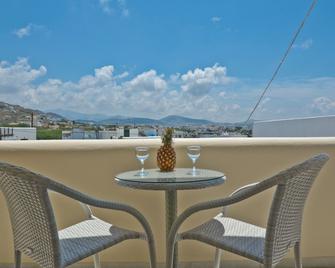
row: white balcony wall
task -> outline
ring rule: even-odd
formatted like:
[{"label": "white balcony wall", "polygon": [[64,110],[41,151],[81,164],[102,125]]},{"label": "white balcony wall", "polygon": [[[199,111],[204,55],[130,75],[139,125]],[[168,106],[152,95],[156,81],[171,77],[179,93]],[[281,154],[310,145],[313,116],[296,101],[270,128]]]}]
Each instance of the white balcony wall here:
[{"label": "white balcony wall", "polygon": [[[335,258],[335,215],[334,211],[335,197],[335,138],[233,138],[212,138],[208,139],[176,139],[177,167],[187,167],[192,165],[186,154],[186,145],[197,144],[202,146],[201,156],[197,164],[200,167],[223,171],[227,176],[227,182],[220,186],[201,190],[179,191],[179,212],[191,205],[201,201],[220,198],[226,196],[235,188],[262,179],[320,152],[327,152],[331,158],[318,178],[310,194],[306,207],[303,227],[302,256],[308,258],[329,256]],[[164,262],[165,232],[164,192],[128,189],[118,186],[114,181],[114,175],[120,172],[139,168],[139,162],[135,159],[134,146],[145,145],[150,146],[150,157],[146,162],[146,167],[156,167],[155,154],[161,140],[141,139],[132,139],[128,140],[102,140],[32,141],[0,141],[0,160],[20,165],[46,175],[81,191],[100,198],[127,203],[139,209],[151,224],[155,235],[159,262]],[[231,207],[228,211],[230,215],[265,227],[273,191],[269,191],[242,203]],[[108,262],[143,262],[147,260],[147,251],[142,241],[128,241],[103,252],[102,260]],[[13,263],[12,234],[6,205],[3,197],[0,193],[0,263]],[[59,229],[74,223],[85,217],[78,205],[66,198],[53,197],[53,201]],[[213,248],[193,241],[181,242],[180,261],[210,261],[214,253]],[[94,209],[96,215],[117,225],[140,230],[140,226],[134,219],[123,213],[98,209]],[[183,229],[190,228],[216,215],[221,210],[217,209],[195,215],[184,224]],[[231,259],[241,259],[235,255],[225,253],[224,258]],[[83,261],[91,263],[92,259],[87,259]]]},{"label": "white balcony wall", "polygon": [[272,120],[255,122],[253,126],[253,136],[256,137],[335,137],[335,116],[324,116],[320,117],[298,118],[294,119]]}]

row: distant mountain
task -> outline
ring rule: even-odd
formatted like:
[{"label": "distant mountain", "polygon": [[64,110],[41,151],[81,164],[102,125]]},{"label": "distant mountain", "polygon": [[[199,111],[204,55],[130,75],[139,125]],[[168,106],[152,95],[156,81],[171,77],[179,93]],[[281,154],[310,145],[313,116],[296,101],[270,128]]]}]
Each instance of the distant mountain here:
[{"label": "distant mountain", "polygon": [[[53,110],[45,112],[39,110],[26,108],[19,105],[14,105],[3,102],[0,102],[0,124],[21,123],[30,125],[31,113],[38,117],[38,121],[42,122],[63,121],[71,120],[84,123],[89,123],[111,125],[150,125],[173,126],[182,126],[221,125],[227,127],[245,127],[245,122],[227,123],[213,122],[213,121],[202,119],[197,119],[175,115],[171,115],[158,119],[154,119],[142,117],[128,117],[119,115],[115,116],[110,116],[102,114],[87,114],[66,110]],[[252,128],[253,120],[250,120],[247,126],[248,128]]]},{"label": "distant mountain", "polygon": [[87,114],[73,111],[69,110],[57,109],[59,110],[50,110],[50,112],[54,112],[59,114],[70,120],[84,122],[96,122],[104,120],[109,118],[111,116],[100,114]]},{"label": "distant mountain", "polygon": [[161,124],[168,125],[181,125],[185,126],[190,125],[210,125],[215,124],[217,123],[208,120],[200,119],[196,119],[180,116],[174,115],[170,115],[159,120],[160,123],[161,121]]},{"label": "distant mountain", "polygon": [[152,125],[175,126],[189,126],[212,125],[223,125],[229,127],[236,127],[245,125],[243,122],[239,123],[226,123],[216,122],[208,120],[202,119],[197,119],[181,116],[175,115],[171,115],[164,117],[160,119],[155,119],[143,117],[130,117],[119,115],[114,116],[110,116],[103,114],[88,114],[82,113],[66,110],[58,109],[60,110],[52,110],[52,112],[56,112],[61,115],[68,119],[83,123],[90,123],[110,125]]},{"label": "distant mountain", "polygon": [[237,122],[233,123],[225,122],[224,123],[220,122],[216,122],[204,119],[197,119],[186,117],[175,115],[171,115],[164,117],[160,119],[155,119],[140,117],[128,117],[117,115],[119,116],[113,116],[103,120],[97,121],[96,123],[100,124],[123,125],[151,125],[174,126],[190,126],[213,125],[220,125],[231,128],[239,127],[243,127],[252,128],[254,120],[250,120],[247,125],[243,122]]},{"label": "distant mountain", "polygon": [[107,119],[99,121],[100,124],[104,124],[123,125],[155,125],[159,124],[159,120],[152,119],[148,118],[136,117],[130,117],[116,116],[112,116],[114,117],[110,117]]},{"label": "distant mountain", "polygon": [[50,120],[54,121],[58,121],[67,120],[67,118],[63,116],[56,113],[50,112],[45,113],[41,111],[40,110],[41,114],[43,114]]},{"label": "distant mountain", "polygon": [[31,121],[31,116],[32,112],[36,117],[37,115],[40,120],[49,121],[59,121],[64,120],[66,119],[62,116],[56,113],[46,113],[42,111],[34,109],[26,108],[19,105],[15,105],[6,103],[4,102],[0,102],[0,124],[7,124],[14,123],[18,124],[20,123],[29,125]]},{"label": "distant mountain", "polygon": [[208,125],[217,124],[213,122],[208,120],[200,119],[196,119],[180,116],[175,115],[171,115],[166,117],[156,120],[158,119],[143,118],[139,117],[121,117],[119,116],[111,117],[107,119],[100,121],[99,122],[99,123],[104,124],[109,124],[132,125],[130,124],[139,125],[154,125],[177,126],[204,125]]}]

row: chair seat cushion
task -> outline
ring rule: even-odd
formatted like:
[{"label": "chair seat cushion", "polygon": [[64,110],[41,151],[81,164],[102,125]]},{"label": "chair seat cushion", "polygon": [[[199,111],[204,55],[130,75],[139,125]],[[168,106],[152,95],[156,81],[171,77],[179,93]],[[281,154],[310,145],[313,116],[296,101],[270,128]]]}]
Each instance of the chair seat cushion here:
[{"label": "chair seat cushion", "polygon": [[135,239],[140,238],[142,234],[138,232],[132,231],[114,226],[97,218],[92,218],[79,223],[59,231],[60,247],[63,267],[81,260],[111,246],[128,239]]},{"label": "chair seat cushion", "polygon": [[214,218],[207,222],[193,229],[181,234],[181,239],[189,239],[201,241],[214,246],[237,254],[262,263],[264,259],[264,246],[266,229],[248,223],[223,216],[223,214],[219,214]]}]

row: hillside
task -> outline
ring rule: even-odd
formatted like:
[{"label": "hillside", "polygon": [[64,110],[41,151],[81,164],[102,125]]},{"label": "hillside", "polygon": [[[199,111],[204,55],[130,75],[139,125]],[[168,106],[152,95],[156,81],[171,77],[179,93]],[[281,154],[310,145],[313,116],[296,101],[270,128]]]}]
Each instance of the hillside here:
[{"label": "hillside", "polygon": [[98,123],[105,124],[117,124],[124,125],[128,124],[141,125],[151,125],[174,126],[191,126],[210,125],[215,124],[214,122],[207,120],[200,119],[196,119],[180,116],[175,115],[171,115],[160,119],[155,119],[136,117],[125,117],[119,116],[111,117],[107,119],[101,121]]},{"label": "hillside", "polygon": [[[0,102],[0,125],[17,124],[30,125],[32,112],[34,115],[34,124],[39,123],[39,125],[47,125],[52,122],[73,120],[86,124],[117,125],[145,125],[176,126],[199,126],[220,125],[233,128],[236,127],[241,127],[245,126],[243,122],[231,123],[223,123],[215,122],[203,119],[197,119],[174,115],[167,116],[160,119],[154,119],[142,117],[111,116],[100,114],[86,114],[62,110],[60,109],[57,113],[53,112],[44,112],[39,110],[27,108],[18,105],[14,105],[3,102]],[[252,128],[253,121],[251,120],[248,124],[248,128]]]},{"label": "hillside", "polygon": [[55,113],[45,113],[39,110],[32,109],[23,107],[19,105],[15,105],[6,103],[4,102],[0,102],[0,124],[2,125],[13,124],[21,124],[30,125],[31,119],[31,115],[33,112],[34,116],[38,117],[38,120],[49,121],[57,121],[64,120],[64,117],[61,116]]},{"label": "hillside", "polygon": [[200,125],[210,125],[217,124],[217,123],[207,120],[201,119],[197,119],[180,116],[175,115],[171,115],[160,119],[161,124],[166,125],[180,125],[184,126],[193,125],[191,126]]}]

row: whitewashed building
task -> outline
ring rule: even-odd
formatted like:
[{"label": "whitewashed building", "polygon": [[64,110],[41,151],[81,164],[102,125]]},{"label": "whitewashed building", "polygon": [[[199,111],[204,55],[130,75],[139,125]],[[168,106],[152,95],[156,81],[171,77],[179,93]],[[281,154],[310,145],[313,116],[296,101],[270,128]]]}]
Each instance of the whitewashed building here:
[{"label": "whitewashed building", "polygon": [[62,139],[95,139],[99,138],[97,136],[98,133],[95,131],[86,131],[82,129],[77,129],[77,128],[70,131],[62,131]]},{"label": "whitewashed building", "polygon": [[138,137],[139,135],[139,129],[137,128],[132,128],[130,129],[129,130],[129,137]]},{"label": "whitewashed building", "polygon": [[174,134],[173,132],[175,138],[184,138],[185,133],[183,132],[185,131],[179,130],[174,130]]},{"label": "whitewashed building", "polygon": [[70,131],[62,131],[62,139],[117,139],[125,137],[130,137],[134,138],[139,136],[139,130],[136,128],[132,128],[130,129],[126,128],[120,127],[113,130],[101,130],[97,131],[91,130],[89,131],[81,129],[74,129]]},{"label": "whitewashed building", "polygon": [[117,131],[115,130],[101,130],[103,131],[99,131],[98,136],[99,134],[99,139],[112,139],[117,137]]},{"label": "whitewashed building", "polygon": [[26,127],[14,127],[12,128],[2,127],[1,126],[0,131],[1,140],[35,140],[37,139],[37,135],[36,128]]},{"label": "whitewashed building", "polygon": [[335,116],[321,116],[319,117],[293,118],[291,119],[274,120],[254,122],[252,134],[253,137],[335,137]]}]

